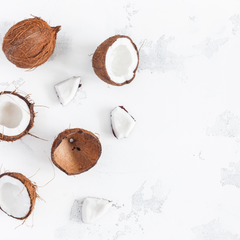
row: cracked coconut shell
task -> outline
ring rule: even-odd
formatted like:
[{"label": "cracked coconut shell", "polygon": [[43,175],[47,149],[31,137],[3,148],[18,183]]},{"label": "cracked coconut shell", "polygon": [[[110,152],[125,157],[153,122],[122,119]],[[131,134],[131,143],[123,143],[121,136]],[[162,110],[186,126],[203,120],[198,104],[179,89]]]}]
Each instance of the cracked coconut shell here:
[{"label": "cracked coconut shell", "polygon": [[[98,46],[93,55],[92,62],[92,66],[96,75],[102,80],[108,84],[115,86],[123,86],[123,85],[131,83],[135,77],[136,72],[139,64],[139,53],[137,48],[135,44],[130,37],[123,35],[116,35],[107,39]],[[128,46],[129,45],[130,45],[132,49],[132,53],[130,53],[135,55],[135,62],[133,68],[132,70],[131,68],[131,77],[124,80],[120,82],[116,82],[110,75],[107,69],[107,54],[108,52],[118,40],[122,40],[120,39],[129,40]],[[118,62],[119,65],[125,65],[126,63],[123,58],[121,61],[115,59],[115,62]],[[123,52],[121,55],[124,54]]]},{"label": "cracked coconut shell", "polygon": [[54,51],[57,33],[59,32],[61,26],[54,27],[50,27],[47,22],[38,17],[26,19],[17,23],[10,28],[6,34],[3,40],[2,49],[8,60],[20,68],[31,69],[35,68],[41,65],[47,61]]},{"label": "cracked coconut shell", "polygon": [[97,162],[101,154],[102,150],[101,144],[99,140],[92,132],[83,129],[77,128],[72,129],[67,129],[58,135],[54,141],[52,145],[51,153],[51,157],[53,164],[68,175],[73,175],[82,173],[88,170],[94,166]]},{"label": "cracked coconut shell", "polygon": [[[2,91],[4,92],[0,92],[0,104],[1,102],[1,97],[9,95],[13,97],[10,98],[15,98],[19,100],[17,101],[18,100],[13,101],[16,103],[17,106],[18,101],[22,101],[27,107],[29,111],[29,120],[28,124],[26,124],[25,128],[20,132],[14,135],[7,135],[6,129],[5,126],[0,123],[0,128],[1,126],[0,133],[0,140],[10,142],[12,142],[22,138],[23,136],[27,135],[32,128],[34,124],[35,113],[34,110],[34,102],[30,99],[29,95],[25,96],[23,96],[15,91]],[[24,108],[23,111],[25,114]],[[2,114],[1,111],[0,114]]]},{"label": "cracked coconut shell", "polygon": [[[18,180],[26,187],[28,195],[30,199],[30,206],[28,211],[24,216],[20,217],[18,217],[14,216],[3,210],[1,206],[0,207],[1,210],[9,216],[15,218],[15,219],[24,220],[28,218],[32,212],[35,206],[35,202],[37,197],[39,197],[36,191],[37,187],[34,183],[30,181],[27,177],[20,173],[14,172],[7,172],[0,175],[0,179],[6,176],[17,179]],[[21,207],[23,206],[19,206],[19,208]],[[19,196],[21,193],[20,191]]]}]

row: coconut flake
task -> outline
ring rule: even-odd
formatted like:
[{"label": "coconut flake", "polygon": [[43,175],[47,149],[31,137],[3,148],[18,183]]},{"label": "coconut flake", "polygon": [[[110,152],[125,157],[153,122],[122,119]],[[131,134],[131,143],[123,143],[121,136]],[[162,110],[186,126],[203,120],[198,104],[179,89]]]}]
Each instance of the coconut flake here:
[{"label": "coconut flake", "polygon": [[97,220],[103,216],[112,206],[112,205],[111,201],[104,199],[92,197],[88,197],[84,199],[82,206],[82,219],[84,223],[91,223]]},{"label": "coconut flake", "polygon": [[55,90],[59,99],[60,103],[64,106],[65,106],[70,102],[71,102],[74,97],[75,96],[80,84],[81,78],[79,77],[73,76],[75,77],[70,78],[59,83],[55,85]]},{"label": "coconut flake", "polygon": [[122,37],[123,38],[118,38],[109,48],[106,54],[106,69],[108,74],[112,81],[116,83],[122,83],[133,78],[135,70],[138,64],[138,55],[132,43],[128,38]]},{"label": "coconut flake", "polygon": [[26,187],[25,186],[20,180],[6,175],[0,178],[0,205],[1,209],[9,215],[15,218],[23,218],[29,213],[31,205],[30,197]]},{"label": "coconut flake", "polygon": [[120,106],[118,106],[112,110],[110,115],[111,119],[111,123],[112,129],[114,136],[118,139],[127,138],[130,134],[134,127],[136,122],[135,120],[128,112],[124,107]]},{"label": "coconut flake", "polygon": [[27,127],[30,121],[30,111],[28,106],[26,102],[22,99],[15,95],[11,94],[3,94],[1,95],[0,96],[0,125],[3,127],[0,127],[0,132],[5,135],[8,136],[14,136],[19,134],[23,132]]}]

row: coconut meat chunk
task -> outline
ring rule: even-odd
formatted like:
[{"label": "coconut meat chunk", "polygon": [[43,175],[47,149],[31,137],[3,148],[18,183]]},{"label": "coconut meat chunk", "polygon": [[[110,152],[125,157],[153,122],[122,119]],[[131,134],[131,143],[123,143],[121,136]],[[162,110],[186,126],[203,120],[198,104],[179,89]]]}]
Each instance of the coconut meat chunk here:
[{"label": "coconut meat chunk", "polygon": [[112,130],[114,134],[117,139],[127,138],[130,134],[134,127],[136,122],[134,118],[127,112],[125,108],[121,107],[115,107],[111,112],[111,122]]},{"label": "coconut meat chunk", "polygon": [[122,83],[133,78],[134,74],[135,71],[138,64],[138,57],[137,52],[130,40],[128,38],[122,37],[123,38],[118,38],[109,48],[106,54],[106,69],[108,74],[112,81],[116,82],[117,83]]},{"label": "coconut meat chunk", "polygon": [[79,77],[75,77],[70,78],[59,83],[55,85],[55,90],[59,99],[60,103],[64,106],[65,106],[73,99],[76,94],[77,91],[79,87],[81,78]]},{"label": "coconut meat chunk", "polygon": [[103,216],[112,206],[112,202],[108,200],[99,198],[92,197],[88,197],[84,199],[82,206],[82,219],[84,223],[90,223],[94,222]]},{"label": "coconut meat chunk", "polygon": [[29,194],[26,187],[25,186],[21,181],[17,179],[6,175],[7,176],[3,176],[0,180],[0,205],[1,209],[9,215],[14,217],[17,218],[23,218],[27,215],[29,211],[31,206],[31,202]]},{"label": "coconut meat chunk", "polygon": [[0,132],[5,135],[10,136],[14,136],[19,134],[23,132],[27,127],[30,121],[30,111],[28,106],[24,100],[13,94],[4,94],[0,95]]}]

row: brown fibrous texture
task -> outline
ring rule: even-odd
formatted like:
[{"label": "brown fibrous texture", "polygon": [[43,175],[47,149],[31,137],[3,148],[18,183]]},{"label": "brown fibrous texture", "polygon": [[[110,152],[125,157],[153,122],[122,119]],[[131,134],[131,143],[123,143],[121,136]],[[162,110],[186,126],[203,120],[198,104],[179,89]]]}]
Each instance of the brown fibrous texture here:
[{"label": "brown fibrous texture", "polygon": [[20,218],[18,218],[8,214],[7,212],[3,211],[1,207],[0,208],[3,212],[4,212],[9,216],[20,220],[24,220],[28,218],[32,212],[34,208],[36,199],[39,197],[37,193],[37,188],[36,184],[30,181],[27,177],[20,173],[14,172],[7,172],[0,175],[0,179],[1,178],[4,176],[8,176],[17,179],[22,182],[25,186],[28,192],[30,200],[30,207],[28,213],[24,216]]},{"label": "brown fibrous texture", "polygon": [[82,173],[88,170],[94,166],[97,162],[101,155],[102,149],[101,144],[97,136],[96,136],[91,132],[84,129],[78,128],[74,128],[72,129],[67,129],[59,134],[52,144],[51,155],[52,162],[61,170],[68,175],[74,175]]},{"label": "brown fibrous texture", "polygon": [[[6,141],[8,142],[12,142],[17,140],[28,134],[32,127],[33,127],[34,123],[35,114],[34,109],[34,102],[30,99],[29,95],[25,96],[25,97],[15,91],[2,91],[4,92],[0,92],[0,97],[4,94],[10,94],[14,95],[18,97],[24,101],[25,101],[29,109],[30,115],[30,120],[28,125],[25,130],[17,135],[12,136],[4,135],[4,130],[2,134],[1,132],[0,134],[0,140]],[[4,129],[4,125],[3,128]]]},{"label": "brown fibrous texture", "polygon": [[57,33],[59,32],[61,26],[54,27],[50,27],[47,22],[38,17],[26,19],[17,23],[10,28],[6,34],[3,40],[2,49],[8,60],[20,68],[29,69],[33,69],[41,65],[47,61],[54,51]]},{"label": "brown fibrous texture", "polygon": [[117,83],[111,80],[111,79],[107,72],[106,67],[106,55],[109,48],[118,38],[128,38],[131,42],[136,51],[136,53],[139,60],[139,53],[137,48],[135,44],[130,37],[123,35],[116,35],[107,39],[98,46],[93,55],[92,62],[92,66],[96,74],[100,79],[109,84],[116,86],[121,86],[127,84],[129,84],[135,77],[136,72],[138,67],[139,61],[134,71],[133,72],[133,77],[130,79],[122,83]]}]

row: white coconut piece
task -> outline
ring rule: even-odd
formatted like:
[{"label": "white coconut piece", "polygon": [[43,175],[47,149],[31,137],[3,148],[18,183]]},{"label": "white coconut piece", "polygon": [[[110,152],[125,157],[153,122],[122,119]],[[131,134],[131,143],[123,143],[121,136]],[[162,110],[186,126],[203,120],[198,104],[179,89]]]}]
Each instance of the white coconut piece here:
[{"label": "white coconut piece", "polygon": [[125,108],[121,106],[118,106],[111,111],[111,116],[110,114],[111,119],[111,123],[112,129],[114,136],[118,139],[127,138],[130,134],[134,127],[136,123],[135,119],[131,116]]},{"label": "white coconut piece", "polygon": [[24,100],[13,94],[2,94],[0,97],[0,133],[1,133],[7,136],[13,136],[17,135],[21,133],[26,129],[29,124],[30,120],[30,110],[27,104]]},{"label": "white coconut piece", "polygon": [[94,222],[100,218],[104,215],[105,215],[108,210],[112,207],[112,202],[108,200],[100,198],[90,197],[88,197],[84,199],[82,206],[82,219],[84,223],[90,223]]},{"label": "white coconut piece", "polygon": [[0,178],[0,206],[3,211],[9,215],[15,218],[19,218],[19,219],[23,218],[29,213],[31,206],[31,202],[29,194],[24,184],[18,179],[6,175]]},{"label": "white coconut piece", "polygon": [[70,78],[59,83],[55,85],[55,90],[59,99],[60,103],[64,106],[66,106],[69,102],[73,101],[72,100],[75,96],[79,87],[81,79],[79,76],[75,76],[71,78]]},{"label": "white coconut piece", "polygon": [[132,79],[135,73],[136,68],[138,64],[138,56],[136,50],[133,45],[130,39],[124,37],[122,38],[118,38],[109,48],[106,54],[106,69],[110,79],[116,83],[123,83],[128,80]]}]

